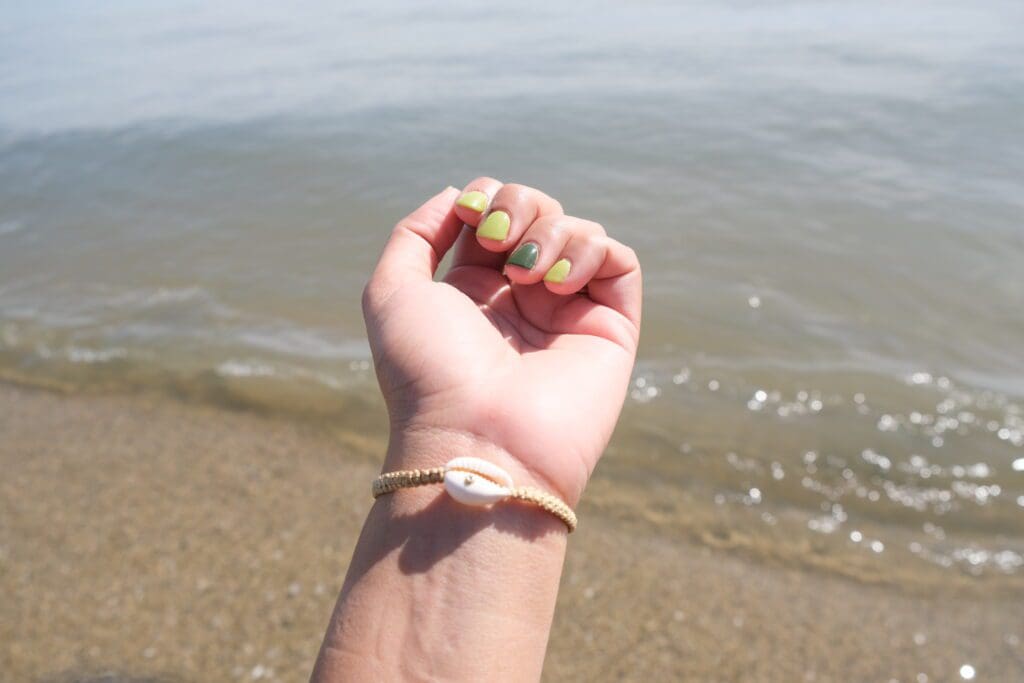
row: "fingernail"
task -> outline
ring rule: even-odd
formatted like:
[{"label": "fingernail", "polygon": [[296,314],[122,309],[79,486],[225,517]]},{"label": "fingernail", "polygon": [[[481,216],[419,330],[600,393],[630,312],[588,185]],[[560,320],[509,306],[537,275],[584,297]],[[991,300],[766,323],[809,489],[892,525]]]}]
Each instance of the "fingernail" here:
[{"label": "fingernail", "polygon": [[532,242],[521,244],[507,259],[506,265],[513,265],[521,267],[527,270],[531,270],[536,264],[539,254],[539,248],[537,244]]},{"label": "fingernail", "polygon": [[456,202],[457,205],[471,210],[477,212],[482,212],[486,209],[488,201],[487,195],[480,191],[470,191],[462,194]]},{"label": "fingernail", "polygon": [[502,241],[508,236],[510,225],[510,217],[505,211],[494,211],[488,215],[486,219],[480,225],[477,230],[477,235],[481,237],[497,241]]},{"label": "fingernail", "polygon": [[545,281],[557,284],[564,282],[571,270],[571,262],[567,259],[563,258],[558,261],[549,269],[544,277]]}]

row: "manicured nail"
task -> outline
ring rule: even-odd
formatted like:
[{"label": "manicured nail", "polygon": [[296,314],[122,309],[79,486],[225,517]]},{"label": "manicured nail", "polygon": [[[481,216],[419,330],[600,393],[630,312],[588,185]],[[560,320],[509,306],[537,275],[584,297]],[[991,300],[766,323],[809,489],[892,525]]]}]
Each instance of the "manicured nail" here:
[{"label": "manicured nail", "polygon": [[502,241],[508,236],[510,225],[510,217],[505,211],[494,211],[488,215],[486,219],[479,226],[477,230],[477,235],[481,237],[497,241]]},{"label": "manicured nail", "polygon": [[539,246],[535,243],[529,242],[521,245],[508,257],[506,265],[514,265],[530,271],[535,265],[539,255]]},{"label": "manicured nail", "polygon": [[470,191],[462,194],[456,202],[457,205],[471,210],[477,212],[482,212],[486,209],[488,202],[488,198],[486,194],[480,191]]},{"label": "manicured nail", "polygon": [[548,271],[544,277],[545,281],[557,284],[564,282],[571,270],[571,262],[567,259],[563,258],[556,262]]}]

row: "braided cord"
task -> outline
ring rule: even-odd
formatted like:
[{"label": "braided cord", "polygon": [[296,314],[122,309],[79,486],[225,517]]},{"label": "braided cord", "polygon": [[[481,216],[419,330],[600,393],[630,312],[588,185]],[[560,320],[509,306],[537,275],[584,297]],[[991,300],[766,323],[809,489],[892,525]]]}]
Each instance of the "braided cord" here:
[{"label": "braided cord", "polygon": [[444,466],[438,468],[407,470],[381,474],[372,482],[372,494],[375,498],[402,488],[408,488],[436,483],[443,483],[445,470]]},{"label": "braided cord", "polygon": [[[445,467],[436,468],[396,471],[379,475],[372,483],[372,496],[376,498],[403,488],[409,488],[444,482]],[[578,522],[576,514],[568,505],[556,496],[539,489],[528,487],[519,487],[512,490],[509,498],[535,505],[560,519],[566,526],[570,533],[575,530]]]},{"label": "braided cord", "polygon": [[575,530],[578,522],[576,514],[567,504],[557,497],[547,492],[538,489],[527,487],[519,487],[512,491],[510,498],[519,500],[536,505],[563,521],[567,527],[570,533]]}]

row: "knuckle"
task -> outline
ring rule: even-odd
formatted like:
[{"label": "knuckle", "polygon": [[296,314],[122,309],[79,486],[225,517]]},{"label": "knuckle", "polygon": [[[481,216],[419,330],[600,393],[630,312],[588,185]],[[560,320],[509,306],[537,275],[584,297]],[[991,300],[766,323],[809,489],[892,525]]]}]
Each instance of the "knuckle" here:
[{"label": "knuckle", "polygon": [[522,204],[530,200],[532,190],[524,185],[511,183],[506,185],[502,189],[502,196],[503,200],[509,203]]},{"label": "knuckle", "polygon": [[636,252],[633,248],[626,245],[620,245],[623,250],[624,258],[627,263],[631,265],[633,269],[638,270],[640,269],[640,265],[639,258]]},{"label": "knuckle", "polygon": [[581,239],[585,249],[598,251],[599,250],[604,249],[608,246],[606,238],[602,235],[594,234],[583,235]]},{"label": "knuckle", "polygon": [[557,221],[549,223],[543,231],[543,232],[548,239],[552,241],[562,241],[570,232],[568,227],[562,222]]},{"label": "knuckle", "polygon": [[603,227],[599,224],[589,220],[573,216],[566,216],[565,219],[573,234],[580,239],[587,237],[600,237],[606,235]]},{"label": "knuckle", "polygon": [[505,183],[495,196],[496,203],[507,205],[532,205],[538,214],[565,214],[561,203],[537,188],[519,183]]},{"label": "knuckle", "polygon": [[468,183],[467,188],[471,189],[482,186],[487,187],[485,186],[501,185],[500,181],[488,176],[481,176],[476,178]]}]

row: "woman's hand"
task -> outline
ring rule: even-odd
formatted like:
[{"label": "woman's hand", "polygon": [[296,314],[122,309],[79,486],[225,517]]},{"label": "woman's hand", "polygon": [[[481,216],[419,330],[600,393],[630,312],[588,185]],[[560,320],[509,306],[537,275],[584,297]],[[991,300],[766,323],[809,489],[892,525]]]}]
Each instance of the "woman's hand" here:
[{"label": "woman's hand", "polygon": [[[536,189],[479,177],[461,192],[449,187],[397,224],[364,294],[364,312],[377,375],[390,412],[392,431],[386,470],[439,466],[455,455],[479,455],[509,470],[517,484],[531,484],[551,491],[575,506],[612,432],[622,406],[637,349],[641,308],[641,273],[634,251],[607,236],[600,224],[563,214],[561,204]],[[453,262],[442,282],[432,280],[441,258],[454,246]]]},{"label": "woman's hand", "polygon": [[[558,202],[534,189],[481,177],[461,192],[449,187],[397,224],[364,295],[364,310],[378,377],[389,409],[392,433],[384,470],[437,467],[458,455],[477,455],[508,470],[516,484],[543,488],[575,505],[615,426],[638,347],[642,277],[633,251],[606,236],[599,224],[564,215]],[[567,542],[564,524],[536,506],[499,505],[474,511],[427,486],[380,497],[370,509],[311,680],[321,682],[392,680],[524,681],[539,680]],[[441,258],[454,246],[453,266],[441,283],[432,280]]]}]

